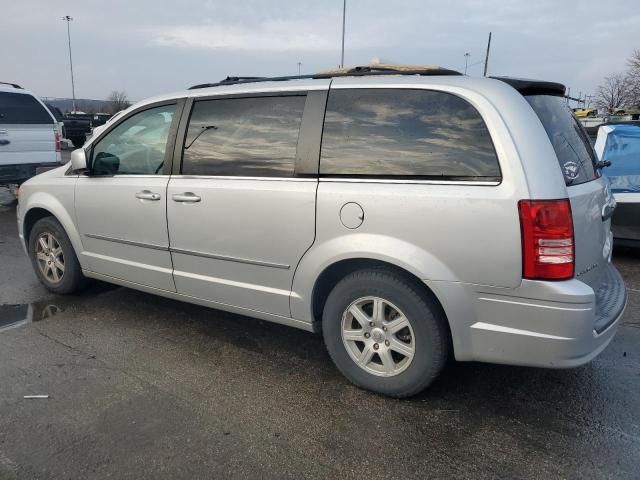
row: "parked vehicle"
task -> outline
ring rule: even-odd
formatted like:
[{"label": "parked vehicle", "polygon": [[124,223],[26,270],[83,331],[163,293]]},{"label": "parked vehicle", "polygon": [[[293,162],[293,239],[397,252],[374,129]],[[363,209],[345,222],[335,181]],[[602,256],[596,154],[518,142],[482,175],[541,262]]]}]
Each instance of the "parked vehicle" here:
[{"label": "parked vehicle", "polygon": [[595,148],[599,158],[606,162],[610,162],[609,166],[603,171],[611,182],[611,189],[617,202],[617,207],[612,218],[612,229],[616,244],[636,247],[640,247],[640,122],[631,122],[608,124],[599,128]]},{"label": "parked vehicle", "polygon": [[54,293],[72,293],[81,287],[87,277],[313,331],[322,331],[329,354],[341,372],[356,385],[397,398],[421,392],[439,374],[451,353],[458,360],[557,368],[578,366],[597,356],[613,338],[626,302],[625,285],[611,262],[610,218],[614,202],[596,165],[594,150],[563,99],[565,87],[557,83],[499,78],[472,78],[445,69],[400,70],[366,68],[273,80],[232,78],[215,84],[198,85],[185,92],[153,98],[134,105],[72,155],[71,167],[48,172],[27,182],[21,190],[18,212],[19,233],[39,279]]},{"label": "parked vehicle", "polygon": [[66,136],[73,144],[77,148],[81,147],[85,142],[87,137],[90,133],[92,128],[91,115],[80,113],[75,113],[71,112],[64,115],[64,125]]},{"label": "parked vehicle", "polygon": [[37,168],[61,165],[60,140],[57,122],[51,113],[40,100],[31,93],[18,85],[0,82],[0,185],[9,185],[20,184],[35,175]]},{"label": "parked vehicle", "polygon": [[574,110],[573,108],[574,115],[579,118],[585,118],[590,117],[588,118],[596,117],[598,113],[597,109],[579,108],[575,108]]}]

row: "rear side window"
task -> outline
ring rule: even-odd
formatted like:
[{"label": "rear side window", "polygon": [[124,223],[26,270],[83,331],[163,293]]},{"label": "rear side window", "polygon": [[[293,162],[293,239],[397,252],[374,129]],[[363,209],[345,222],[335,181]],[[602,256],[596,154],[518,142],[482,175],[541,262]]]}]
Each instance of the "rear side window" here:
[{"label": "rear side window", "polygon": [[31,95],[22,93],[0,92],[0,124],[53,124],[54,120],[44,107]]},{"label": "rear side window", "polygon": [[599,176],[595,166],[596,156],[585,130],[573,114],[562,97],[546,95],[531,95],[525,97],[539,118],[552,144],[567,185],[576,185],[593,180]]},{"label": "rear side window", "polygon": [[191,116],[184,147],[182,170],[182,174],[221,176],[249,176],[290,177],[294,175],[297,143],[306,96],[282,96],[208,100],[195,102]]},{"label": "rear side window", "polygon": [[431,179],[500,180],[499,165],[490,135],[483,120],[477,110],[464,100],[449,93],[421,90],[377,89],[340,89],[330,91],[323,132],[320,174],[332,176],[419,177]]}]

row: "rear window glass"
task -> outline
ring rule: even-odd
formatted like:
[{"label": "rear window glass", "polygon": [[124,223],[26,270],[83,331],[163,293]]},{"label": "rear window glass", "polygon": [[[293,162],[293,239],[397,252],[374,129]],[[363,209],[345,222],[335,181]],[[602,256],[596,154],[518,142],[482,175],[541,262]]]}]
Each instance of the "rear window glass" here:
[{"label": "rear window glass", "polygon": [[575,117],[562,97],[545,95],[532,95],[525,97],[537,115],[544,127],[554,149],[567,185],[574,185],[583,183],[593,180],[599,176],[595,165],[596,157],[587,133]]},{"label": "rear window glass", "polygon": [[0,124],[50,124],[54,123],[53,119],[44,107],[31,95],[22,93],[0,92]]},{"label": "rear window glass", "polygon": [[463,99],[451,94],[435,91],[400,89],[342,89],[330,91],[323,132],[320,174],[332,176],[419,177],[430,179],[451,179],[496,181],[500,179],[500,169],[491,138],[483,119],[475,108]]}]

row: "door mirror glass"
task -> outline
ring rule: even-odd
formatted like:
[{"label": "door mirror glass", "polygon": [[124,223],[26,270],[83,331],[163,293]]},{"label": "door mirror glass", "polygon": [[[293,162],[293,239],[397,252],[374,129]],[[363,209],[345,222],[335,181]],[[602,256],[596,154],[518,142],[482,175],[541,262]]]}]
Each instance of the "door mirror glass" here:
[{"label": "door mirror glass", "polygon": [[74,173],[84,173],[87,169],[87,162],[85,150],[81,148],[72,151],[71,156],[71,168]]},{"label": "door mirror glass", "polygon": [[120,165],[120,161],[119,157],[113,154],[106,152],[100,152],[95,156],[92,168],[92,175],[99,176],[112,176],[118,173]]}]

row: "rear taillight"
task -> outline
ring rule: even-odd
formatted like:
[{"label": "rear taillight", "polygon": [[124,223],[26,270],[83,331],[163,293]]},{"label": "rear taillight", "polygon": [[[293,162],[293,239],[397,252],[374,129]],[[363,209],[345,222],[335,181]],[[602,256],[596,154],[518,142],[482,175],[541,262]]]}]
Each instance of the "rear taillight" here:
[{"label": "rear taillight", "polygon": [[523,263],[523,278],[541,280],[564,280],[573,278],[575,262],[574,234],[570,201],[567,198],[557,200],[521,200],[518,204],[521,228]]},{"label": "rear taillight", "polygon": [[61,150],[61,142],[60,135],[58,131],[55,131],[54,134],[55,148],[56,152],[60,152]]}]

